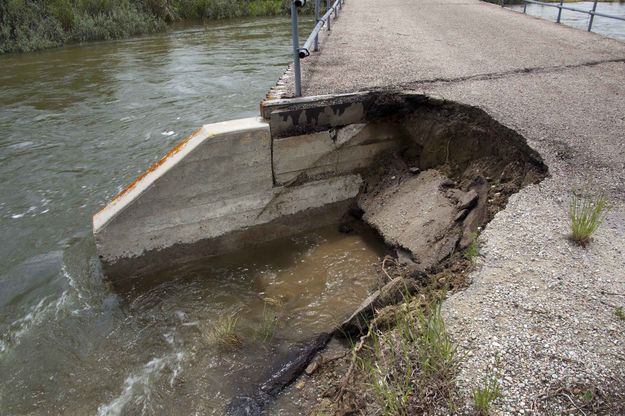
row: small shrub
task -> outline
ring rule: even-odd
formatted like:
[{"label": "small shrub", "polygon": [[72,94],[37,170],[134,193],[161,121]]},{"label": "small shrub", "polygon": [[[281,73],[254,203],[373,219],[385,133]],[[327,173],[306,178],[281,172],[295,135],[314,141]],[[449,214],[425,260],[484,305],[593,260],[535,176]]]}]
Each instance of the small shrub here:
[{"label": "small shrub", "polygon": [[493,371],[486,375],[482,384],[474,389],[472,393],[474,405],[474,408],[477,414],[483,416],[489,415],[492,402],[496,400],[500,394],[500,386],[495,372]]},{"label": "small shrub", "polygon": [[580,196],[575,192],[573,192],[569,209],[569,214],[571,225],[571,239],[584,247],[587,245],[590,239],[604,219],[604,215],[607,207],[607,197],[603,194],[594,198],[590,196]]},{"label": "small shrub", "polygon": [[167,22],[172,22],[176,20],[177,16],[174,3],[172,0],[144,0],[145,8],[158,18],[163,20]]},{"label": "small shrub", "polygon": [[72,30],[74,26],[75,22],[75,15],[74,10],[69,0],[52,0],[47,3],[47,7],[51,15],[57,20],[58,20],[63,28],[63,30],[67,32]]}]

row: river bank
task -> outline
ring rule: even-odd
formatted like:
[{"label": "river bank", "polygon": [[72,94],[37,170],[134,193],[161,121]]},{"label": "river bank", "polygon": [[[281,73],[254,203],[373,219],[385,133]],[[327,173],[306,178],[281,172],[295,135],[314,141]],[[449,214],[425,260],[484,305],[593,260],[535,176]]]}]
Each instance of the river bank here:
[{"label": "river bank", "polygon": [[288,0],[238,0],[234,1],[216,0],[143,0],[131,2],[127,0],[83,0],[75,3],[67,0],[40,1],[34,0],[0,2],[0,54],[11,52],[25,52],[61,46],[66,44],[125,38],[167,30],[174,22],[200,22],[240,17],[272,16],[288,14]]}]

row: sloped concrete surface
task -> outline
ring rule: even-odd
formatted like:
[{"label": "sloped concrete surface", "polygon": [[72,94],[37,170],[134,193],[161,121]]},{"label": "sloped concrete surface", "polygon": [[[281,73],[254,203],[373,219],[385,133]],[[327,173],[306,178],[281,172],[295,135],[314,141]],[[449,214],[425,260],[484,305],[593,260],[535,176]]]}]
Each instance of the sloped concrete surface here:
[{"label": "sloped concrete surface", "polygon": [[[93,218],[94,234],[98,253],[112,279],[125,276],[113,276],[113,266],[123,260],[137,258],[136,268],[131,265],[122,268],[130,275],[147,263],[157,263],[147,258],[139,259],[142,255],[184,245],[180,251],[189,256],[195,251],[202,256],[220,254],[233,248],[225,240],[230,235],[250,231],[250,241],[275,238],[315,227],[317,222],[307,216],[306,211],[346,204],[358,194],[363,180],[359,175],[347,172],[289,187],[274,186],[271,141],[268,123],[258,117],[206,125],[180,143],[117,196]],[[293,217],[299,212],[302,216],[297,227],[279,223],[280,219]],[[266,239],[253,238],[252,228],[261,226]],[[210,240],[216,242],[210,247],[201,244],[195,249],[190,245]],[[171,259],[182,256],[176,251],[176,256],[164,253],[160,256]],[[236,241],[246,240],[240,235]]]}]

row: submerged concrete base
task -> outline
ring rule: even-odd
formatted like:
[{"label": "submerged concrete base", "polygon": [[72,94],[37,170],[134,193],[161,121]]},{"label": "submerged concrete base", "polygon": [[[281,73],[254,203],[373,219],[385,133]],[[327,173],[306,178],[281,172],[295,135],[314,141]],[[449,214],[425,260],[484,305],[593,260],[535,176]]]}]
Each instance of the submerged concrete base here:
[{"label": "submerged concrete base", "polygon": [[139,256],[119,259],[114,262],[103,262],[103,270],[106,276],[112,279],[116,289],[125,293],[137,285],[145,288],[171,279],[172,272],[188,263],[235,251],[244,248],[262,244],[273,240],[298,234],[314,228],[337,224],[352,205],[353,199],[347,199],[316,208],[310,208],[294,214],[287,215],[268,222],[251,227],[238,229],[214,238],[210,238],[188,243],[179,243],[168,247],[146,251]]}]

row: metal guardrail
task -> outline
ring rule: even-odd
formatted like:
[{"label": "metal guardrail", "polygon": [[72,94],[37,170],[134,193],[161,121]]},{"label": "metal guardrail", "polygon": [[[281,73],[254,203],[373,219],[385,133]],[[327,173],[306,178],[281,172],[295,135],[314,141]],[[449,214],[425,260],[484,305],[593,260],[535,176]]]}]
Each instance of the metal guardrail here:
[{"label": "metal guardrail", "polygon": [[295,96],[299,98],[302,94],[301,87],[301,71],[300,60],[310,55],[311,46],[315,52],[319,50],[319,32],[327,23],[327,30],[331,31],[331,22],[333,12],[336,19],[338,12],[341,8],[345,0],[335,0],[333,4],[331,0],[326,0],[326,11],[324,15],[320,16],[321,0],[313,0],[315,3],[315,17],[316,25],[302,47],[299,46],[298,23],[298,9],[302,7],[306,4],[306,0],[291,0],[291,18],[292,40],[294,67],[295,89]]},{"label": "metal guardrail", "polygon": [[[593,5],[591,10],[585,10],[563,5],[564,0],[559,0],[559,3],[549,3],[541,1],[535,0],[524,0],[524,4],[523,13],[526,13],[527,3],[542,5],[544,6],[558,8],[558,13],[556,23],[560,23],[561,18],[562,10],[567,10],[571,11],[590,15],[587,31],[591,32],[594,19],[595,16],[610,18],[622,21],[625,21],[625,17],[612,15],[604,13],[601,13],[596,11],[598,0],[594,0]],[[501,7],[505,7],[505,0],[500,0]]]}]

